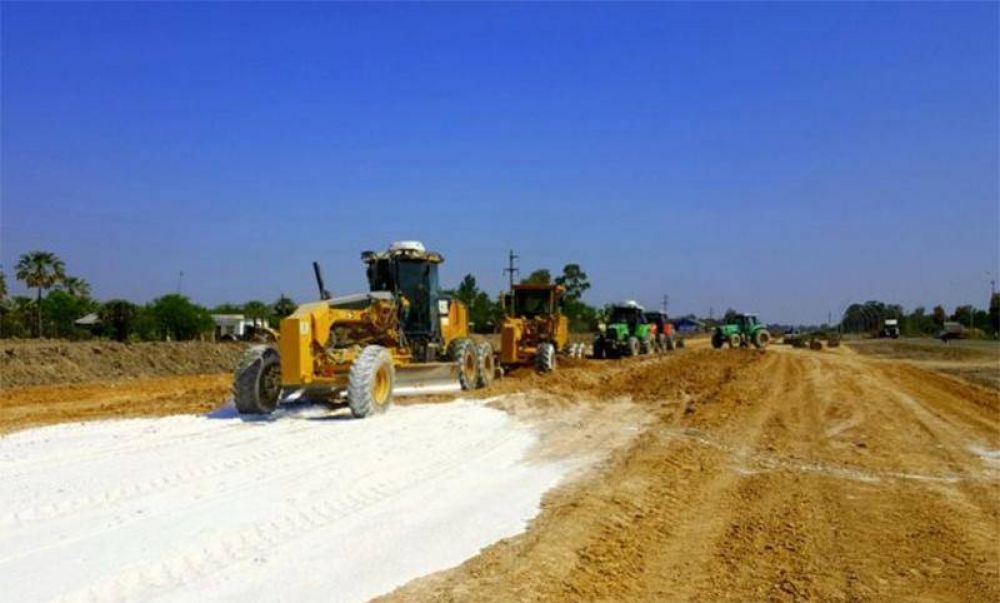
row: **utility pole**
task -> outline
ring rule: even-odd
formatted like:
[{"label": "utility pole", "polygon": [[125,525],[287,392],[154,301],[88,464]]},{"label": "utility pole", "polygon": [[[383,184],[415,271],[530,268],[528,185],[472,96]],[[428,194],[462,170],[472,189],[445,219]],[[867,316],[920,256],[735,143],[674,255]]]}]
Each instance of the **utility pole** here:
[{"label": "utility pole", "polygon": [[183,274],[184,276],[183,270],[179,271],[177,286],[177,294],[180,295],[182,290],[182,284]]},{"label": "utility pole", "polygon": [[519,259],[518,255],[514,254],[513,250],[509,250],[508,261],[508,265],[503,272],[509,274],[510,291],[513,289],[515,278],[515,274],[519,273],[519,269],[515,265],[515,260]]},{"label": "utility pole", "polygon": [[710,305],[709,318],[709,319],[714,321],[714,307],[711,307]]},{"label": "utility pole", "polygon": [[669,296],[670,295],[664,294],[662,300],[662,309],[664,314],[666,315],[668,314]]}]

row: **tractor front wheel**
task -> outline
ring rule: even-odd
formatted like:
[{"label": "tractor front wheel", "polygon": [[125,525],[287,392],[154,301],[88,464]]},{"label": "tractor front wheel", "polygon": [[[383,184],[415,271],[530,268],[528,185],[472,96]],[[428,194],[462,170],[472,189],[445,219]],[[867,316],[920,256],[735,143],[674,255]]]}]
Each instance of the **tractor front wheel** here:
[{"label": "tractor front wheel", "polygon": [[737,334],[732,334],[734,335],[730,335],[728,342],[731,349],[735,349],[740,347],[742,345],[742,341],[741,337]]},{"label": "tractor front wheel", "polygon": [[386,348],[376,345],[370,345],[365,347],[352,364],[349,373],[347,395],[348,405],[354,417],[361,418],[383,412],[391,405],[395,379],[394,368],[391,355]]},{"label": "tractor front wheel", "polygon": [[536,353],[535,362],[537,370],[544,373],[552,372],[556,367],[556,351],[554,345],[550,343],[541,343],[538,347]]},{"label": "tractor front wheel", "polygon": [[257,345],[247,349],[235,371],[233,391],[235,406],[240,414],[269,414],[276,409],[281,387],[280,359],[277,352],[274,348],[264,345]]},{"label": "tractor front wheel", "polygon": [[628,340],[626,354],[631,357],[638,355],[640,348],[639,340],[635,337],[630,337]]}]

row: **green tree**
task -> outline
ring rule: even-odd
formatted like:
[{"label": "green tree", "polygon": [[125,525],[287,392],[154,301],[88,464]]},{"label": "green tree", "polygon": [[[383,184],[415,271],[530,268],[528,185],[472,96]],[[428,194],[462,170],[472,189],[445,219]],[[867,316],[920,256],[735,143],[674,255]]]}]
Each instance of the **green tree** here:
[{"label": "green tree", "polygon": [[104,334],[120,342],[126,342],[133,331],[134,323],[138,313],[138,308],[133,304],[123,299],[114,299],[106,302],[102,305],[99,314]]},{"label": "green tree", "polygon": [[493,331],[498,321],[499,305],[491,299],[489,295],[479,289],[475,277],[468,273],[463,278],[457,289],[452,292],[452,296],[466,305],[469,311],[469,320],[475,332],[484,333]]},{"label": "green tree", "polygon": [[271,309],[272,314],[279,320],[291,315],[297,308],[296,303],[290,298],[284,295],[280,295],[272,304]]},{"label": "green tree", "polygon": [[572,263],[564,266],[562,275],[555,278],[555,284],[563,286],[566,290],[565,297],[567,301],[575,302],[581,299],[583,295],[591,286],[589,282],[587,274],[583,272],[579,264]]},{"label": "green tree", "polygon": [[89,283],[83,278],[72,276],[65,276],[58,286],[64,291],[72,296],[85,299],[90,299],[91,289]]},{"label": "green tree", "polygon": [[944,309],[941,305],[936,305],[932,310],[932,319],[934,323],[937,327],[942,327],[948,319],[946,311]]},{"label": "green tree", "polygon": [[78,319],[93,311],[96,307],[96,303],[86,298],[75,296],[62,289],[56,289],[46,294],[41,303],[42,311],[48,331],[53,337],[76,338],[88,334],[86,330],[79,328],[73,323]]},{"label": "green tree", "polygon": [[54,286],[65,278],[65,266],[62,260],[53,253],[39,250],[21,255],[16,268],[16,278],[24,282],[26,286],[37,290],[36,301],[36,337],[42,337],[42,292]]},{"label": "green tree", "polygon": [[552,279],[550,271],[547,269],[540,269],[532,272],[528,276],[521,280],[521,284],[547,285],[552,283]]},{"label": "green tree", "polygon": [[230,303],[224,303],[211,308],[211,314],[243,314],[243,308],[241,305]]},{"label": "green tree", "polygon": [[208,311],[204,308],[193,303],[185,296],[178,294],[169,294],[158,298],[149,305],[147,309],[155,325],[156,335],[160,338],[168,338],[174,340],[187,340],[194,339],[212,329],[214,323]]},{"label": "green tree", "polygon": [[254,300],[245,303],[242,308],[242,312],[246,318],[253,319],[261,319],[266,321],[269,317],[271,312],[270,306],[260,301]]},{"label": "green tree", "polygon": [[958,322],[967,328],[974,326],[973,321],[975,309],[970,305],[962,305],[957,307],[951,318],[953,321]]},{"label": "green tree", "polygon": [[8,293],[5,273],[0,269],[0,301],[6,300]]}]

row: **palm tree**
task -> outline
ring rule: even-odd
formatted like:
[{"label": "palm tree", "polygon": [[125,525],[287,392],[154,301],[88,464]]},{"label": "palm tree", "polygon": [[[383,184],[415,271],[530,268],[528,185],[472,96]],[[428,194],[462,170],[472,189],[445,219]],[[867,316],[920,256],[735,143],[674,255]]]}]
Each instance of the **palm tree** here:
[{"label": "palm tree", "polygon": [[61,288],[69,294],[75,297],[83,299],[89,298],[91,291],[89,283],[83,278],[71,276],[67,276],[62,279]]},{"label": "palm tree", "polygon": [[24,282],[28,288],[37,288],[36,319],[36,336],[41,338],[42,330],[41,301],[43,290],[48,289],[65,279],[65,267],[63,261],[51,252],[41,251],[33,251],[20,256],[16,269],[16,278]]}]

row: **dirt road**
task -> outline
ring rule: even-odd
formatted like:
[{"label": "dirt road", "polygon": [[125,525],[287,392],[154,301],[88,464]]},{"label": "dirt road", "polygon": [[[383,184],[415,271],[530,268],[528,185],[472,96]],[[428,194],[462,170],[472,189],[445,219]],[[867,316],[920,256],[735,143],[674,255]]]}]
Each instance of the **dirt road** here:
[{"label": "dirt road", "polygon": [[[656,600],[867,600],[1000,601],[1000,402],[996,391],[912,364],[863,356],[846,348],[817,352],[774,346],[769,351],[692,349],[667,356],[615,362],[567,361],[552,376],[523,371],[497,384],[490,405],[530,428],[538,441],[521,463],[596,462],[595,468],[543,495],[541,510],[524,532],[496,542],[454,568],[418,578],[386,596],[387,600]],[[164,381],[133,406],[123,398],[111,405],[111,416],[164,407],[171,386]],[[197,410],[225,389],[225,377],[216,376],[171,408]],[[182,474],[201,460],[182,456],[190,437],[173,458],[169,441],[163,442],[156,462],[169,462],[166,476]],[[219,454],[237,453],[254,445],[293,446],[293,442],[269,442],[262,436],[251,443],[219,439]],[[264,540],[280,551],[307,551],[302,535]],[[422,557],[425,539],[397,541],[406,557]],[[170,511],[182,525],[197,525],[205,517],[179,507]],[[316,532],[367,543],[370,535],[325,529]],[[99,417],[99,392],[89,392],[82,405]],[[405,465],[414,454],[388,455],[386,470]],[[306,471],[278,490],[295,496],[298,481],[311,479]],[[416,424],[405,441],[417,447],[435,442],[439,435],[422,444]],[[16,424],[0,399],[0,425]],[[389,414],[430,408],[410,401]],[[295,574],[325,594],[324,580]],[[99,492],[130,490],[111,481]],[[450,472],[432,487],[447,492]],[[120,387],[145,392],[143,380]],[[433,400],[446,410],[454,405],[442,396]],[[493,510],[488,496],[471,503]],[[413,511],[404,505],[391,507],[406,517]],[[58,394],[37,389],[38,401]],[[73,389],[67,389],[67,408],[72,408]],[[482,479],[491,479],[492,467],[484,467]],[[392,452],[392,441],[374,447]],[[214,441],[216,428],[200,435]],[[328,558],[330,572],[341,561]]]},{"label": "dirt road", "polygon": [[[419,580],[389,596],[390,600],[777,600],[871,600],[994,601],[1000,599],[998,552],[1000,537],[1000,452],[997,393],[917,368],[872,360],[848,352],[773,349],[766,353],[698,351],[662,365],[647,365],[631,376],[659,385],[669,402],[643,395],[658,421],[629,446],[616,452],[600,473],[553,493],[527,533],[498,544],[453,570]],[[589,382],[579,379],[577,391],[587,391]]]}]

